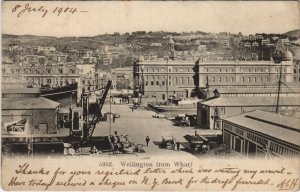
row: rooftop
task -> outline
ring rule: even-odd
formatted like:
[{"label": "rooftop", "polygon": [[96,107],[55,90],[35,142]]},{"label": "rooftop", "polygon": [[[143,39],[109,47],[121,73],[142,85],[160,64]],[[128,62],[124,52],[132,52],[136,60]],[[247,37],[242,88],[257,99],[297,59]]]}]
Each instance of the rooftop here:
[{"label": "rooftop", "polygon": [[[146,92],[166,92],[166,88],[165,87],[167,86],[146,86],[145,89]],[[168,86],[168,92],[178,91],[181,92],[185,92],[184,90],[175,86]],[[170,96],[173,93],[169,93]]]},{"label": "rooftop", "polygon": [[[279,66],[280,64],[273,61],[260,61],[262,60],[257,61],[253,60],[254,61],[244,61],[226,60],[212,60],[202,61],[200,60],[199,64],[200,66],[211,65],[221,65],[219,64],[226,65],[277,65]],[[172,60],[168,59],[170,60],[149,60],[139,61],[138,64],[141,65],[148,65],[163,64],[165,65],[170,64],[168,65],[177,64],[181,65],[184,64],[192,64],[194,65],[197,59],[187,60]],[[283,65],[292,65],[292,62],[287,61],[283,61],[282,64]]]},{"label": "rooftop", "polygon": [[[235,93],[260,93],[264,94],[271,93],[277,93],[278,91],[278,87],[273,87],[259,88],[261,87],[254,88],[256,87],[250,88],[246,88],[240,87],[242,88],[217,88],[218,92],[221,93],[225,94],[228,93],[228,94]],[[292,88],[281,88],[281,93],[300,93],[300,89],[299,87],[296,87]],[[212,92],[214,91],[213,89]]]},{"label": "rooftop", "polygon": [[[248,106],[274,106],[275,108],[276,102],[276,98],[274,97],[218,97],[220,98],[215,98],[208,100],[200,102],[203,105],[212,106],[229,107]],[[299,97],[285,97],[281,99],[280,100],[279,105],[282,106],[298,106],[300,105],[300,101]]]},{"label": "rooftop", "polygon": [[168,65],[166,64],[171,65],[176,64],[180,65],[185,64],[189,64],[194,65],[196,61],[197,60],[144,60],[146,61],[141,61],[137,63],[140,65],[157,65],[159,64]]},{"label": "rooftop", "polygon": [[248,128],[254,131],[259,132],[272,137],[300,146],[300,139],[299,141],[300,133],[300,119],[269,112],[259,110],[227,118],[226,121],[239,125],[243,127]]},{"label": "rooftop", "polygon": [[2,94],[39,94],[41,92],[40,89],[41,88],[19,88],[17,89],[2,89]]},{"label": "rooftop", "polygon": [[35,110],[44,109],[53,109],[57,108],[60,104],[51,100],[47,99],[43,97],[39,97],[37,98],[2,98],[2,102],[1,107],[2,110],[28,110],[37,109]]},{"label": "rooftop", "polygon": [[[276,65],[280,66],[280,63],[276,63],[273,61],[264,61],[260,60],[256,61],[255,60],[251,61],[243,61],[225,60],[211,60],[207,61],[200,61],[199,64],[200,66],[207,65],[218,65],[222,64],[223,65]],[[282,65],[291,65],[292,63],[293,62],[284,61],[283,60]]]}]

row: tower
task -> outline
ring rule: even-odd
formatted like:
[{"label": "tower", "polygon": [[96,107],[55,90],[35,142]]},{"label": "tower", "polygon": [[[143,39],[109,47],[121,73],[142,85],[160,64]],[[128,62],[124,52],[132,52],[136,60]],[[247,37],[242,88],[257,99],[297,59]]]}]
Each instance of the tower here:
[{"label": "tower", "polygon": [[172,36],[170,36],[168,44],[169,46],[169,51],[171,51],[171,52],[175,50],[175,43]]}]

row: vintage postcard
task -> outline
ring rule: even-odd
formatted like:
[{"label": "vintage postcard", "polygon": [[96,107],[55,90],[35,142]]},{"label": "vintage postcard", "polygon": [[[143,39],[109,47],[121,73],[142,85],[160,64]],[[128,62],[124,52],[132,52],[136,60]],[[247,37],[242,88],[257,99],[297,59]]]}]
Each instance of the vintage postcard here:
[{"label": "vintage postcard", "polygon": [[2,5],[1,102],[1,189],[7,191],[202,191],[300,191],[300,26],[299,3],[295,1],[97,1],[3,1]]}]

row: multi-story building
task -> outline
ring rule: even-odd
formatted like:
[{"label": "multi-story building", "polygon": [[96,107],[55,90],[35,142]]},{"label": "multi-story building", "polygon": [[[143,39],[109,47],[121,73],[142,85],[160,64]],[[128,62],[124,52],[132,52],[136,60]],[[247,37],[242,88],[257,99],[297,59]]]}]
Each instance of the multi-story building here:
[{"label": "multi-story building", "polygon": [[76,66],[78,69],[80,74],[83,75],[92,75],[92,77],[95,73],[95,63],[79,63],[81,64],[76,64]]},{"label": "multi-story building", "polygon": [[84,64],[82,63],[76,65],[77,69],[79,69],[79,73],[81,77],[80,83],[79,86],[83,89],[88,92],[93,92],[101,88],[101,80],[98,73],[96,72],[95,67],[96,64],[94,63],[88,63]]},{"label": "multi-story building", "polygon": [[[281,64],[273,61],[205,61],[199,60],[199,87],[204,90],[208,87],[212,89],[223,87],[261,87],[274,86],[278,83],[281,66],[282,68],[282,82],[293,82],[293,57],[291,53],[287,52]],[[190,97],[192,91],[195,87],[193,77],[194,73],[193,68],[195,65],[195,61],[187,61],[171,60],[155,61],[139,61],[134,63],[134,82],[136,88],[142,85],[144,86],[144,95],[147,97],[155,97],[163,100],[167,99],[170,95],[174,95],[178,98]]]},{"label": "multi-story building", "polygon": [[38,46],[34,47],[33,48],[33,52],[36,54],[45,54],[45,55],[56,51],[56,48],[54,47]]},{"label": "multi-story building", "polygon": [[119,68],[111,69],[112,84],[113,88],[122,89],[126,89],[130,87],[133,87],[133,68],[131,67],[126,67],[124,68]]},{"label": "multi-story building", "polygon": [[[280,72],[281,64],[273,61],[203,61],[199,61],[199,71],[200,87],[205,87],[208,83],[210,87],[255,87],[259,86],[262,87],[271,85],[275,85],[278,81]],[[288,54],[289,58],[285,61],[282,61],[282,82],[293,82],[293,70],[292,55]]]},{"label": "multi-story building", "polygon": [[70,63],[69,64],[65,63],[58,64],[49,66],[45,65],[46,66],[20,66],[12,64],[6,64],[2,65],[2,80],[10,84],[17,84],[21,79],[26,80],[22,83],[25,85],[35,87],[41,87],[45,86],[52,87],[64,86],[68,84],[79,82],[80,75],[78,70],[74,64]]},{"label": "multi-story building", "polygon": [[143,86],[144,88],[143,92],[146,97],[159,99],[164,100],[168,99],[170,97],[183,98],[190,97],[192,89],[194,89],[194,82],[192,77],[194,73],[192,68],[195,64],[195,61],[173,60],[154,60],[148,61],[138,61],[134,63],[134,69],[133,73],[134,83],[136,88]]},{"label": "multi-story building", "polygon": [[294,76],[294,82],[296,83],[300,83],[300,49],[296,49],[294,52],[294,58],[293,62],[294,66],[294,72],[293,70],[294,74],[293,74]]},{"label": "multi-story building", "polygon": [[98,72],[98,88],[96,89],[104,88],[107,84],[108,80],[111,79],[110,73],[105,72],[101,71],[103,72]]}]

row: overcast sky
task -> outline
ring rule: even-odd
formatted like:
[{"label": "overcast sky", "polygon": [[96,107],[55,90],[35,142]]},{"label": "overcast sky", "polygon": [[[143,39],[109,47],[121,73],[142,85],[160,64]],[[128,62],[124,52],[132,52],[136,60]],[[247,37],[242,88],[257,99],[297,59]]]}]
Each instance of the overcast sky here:
[{"label": "overcast sky", "polygon": [[[300,24],[299,7],[298,3],[294,1],[283,2],[279,1],[253,2],[242,2],[238,1],[224,2],[219,1],[187,2],[153,2],[145,1],[131,2],[127,1],[113,2],[55,2],[52,1],[48,2],[38,2],[30,3],[31,7],[38,8],[42,5],[49,11],[43,19],[42,17],[43,13],[34,12],[28,13],[24,13],[21,17],[17,17],[17,13],[25,6],[26,2],[4,2],[2,5],[2,33],[9,34],[24,34],[54,36],[93,36],[106,33],[120,32],[121,33],[141,30],[150,31],[169,31],[176,32],[193,31],[216,32],[223,32],[223,31],[236,33],[241,32],[244,34],[259,33],[263,32],[268,33],[282,33],[299,28]],[[78,10],[87,11],[74,14],[74,15],[63,13],[59,16],[52,13],[56,6],[63,7],[77,7]],[[11,11],[18,4],[22,6],[15,12]]]}]

